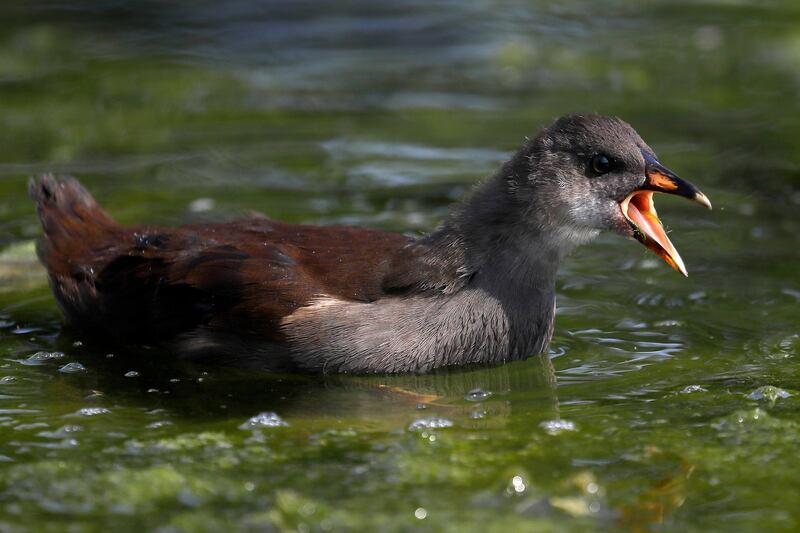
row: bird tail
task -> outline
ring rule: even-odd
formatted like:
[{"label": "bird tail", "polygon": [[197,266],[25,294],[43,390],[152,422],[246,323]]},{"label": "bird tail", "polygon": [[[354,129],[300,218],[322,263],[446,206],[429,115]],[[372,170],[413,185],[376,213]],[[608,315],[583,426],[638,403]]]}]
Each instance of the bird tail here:
[{"label": "bird tail", "polygon": [[38,250],[39,256],[51,276],[71,275],[91,258],[93,244],[119,227],[115,221],[103,210],[92,196],[76,179],[69,177],[58,179],[47,173],[38,179],[30,178],[28,186],[28,191],[36,206],[37,212],[44,231],[44,238],[39,244]]}]

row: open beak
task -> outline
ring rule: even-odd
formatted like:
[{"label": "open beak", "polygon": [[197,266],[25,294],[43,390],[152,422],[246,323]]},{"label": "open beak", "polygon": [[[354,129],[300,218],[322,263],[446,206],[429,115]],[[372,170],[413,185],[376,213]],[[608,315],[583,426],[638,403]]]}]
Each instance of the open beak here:
[{"label": "open beak", "polygon": [[707,197],[692,184],[682,179],[660,164],[653,154],[643,151],[646,164],[645,170],[646,179],[641,188],[628,195],[620,204],[622,213],[634,228],[634,237],[655,253],[676,270],[688,277],[688,274],[682,259],[666,234],[656,212],[653,200],[653,192],[661,192],[685,197],[695,201],[711,209],[711,204]]}]

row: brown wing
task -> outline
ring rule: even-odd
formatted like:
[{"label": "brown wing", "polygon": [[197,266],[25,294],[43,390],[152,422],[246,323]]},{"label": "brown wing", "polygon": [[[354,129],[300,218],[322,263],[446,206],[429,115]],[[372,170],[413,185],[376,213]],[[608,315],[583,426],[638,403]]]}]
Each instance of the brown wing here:
[{"label": "brown wing", "polygon": [[46,235],[39,252],[49,272],[53,290],[69,322],[86,329],[141,343],[156,342],[201,328],[237,334],[253,334],[264,340],[283,341],[280,320],[319,295],[369,302],[384,295],[382,283],[393,256],[410,241],[406,236],[358,228],[293,225],[256,217],[222,224],[165,228],[145,226],[125,227],[115,224],[78,182],[72,179],[59,181],[47,176],[38,183],[31,182],[30,193],[35,200]]}]

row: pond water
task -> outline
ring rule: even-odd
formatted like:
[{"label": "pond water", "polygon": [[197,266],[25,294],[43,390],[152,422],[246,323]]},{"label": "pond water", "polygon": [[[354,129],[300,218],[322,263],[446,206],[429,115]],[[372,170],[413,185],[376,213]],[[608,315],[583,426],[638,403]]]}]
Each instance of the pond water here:
[{"label": "pond water", "polygon": [[[790,531],[800,529],[800,240],[800,8],[795,2],[525,1],[266,2],[53,2],[10,0],[0,12],[0,530],[317,531],[365,530],[530,531]],[[605,235],[571,255],[559,272],[557,329],[548,355],[507,366],[385,378],[256,374],[181,363],[164,354],[129,351],[61,333],[60,317],[33,249],[40,228],[25,192],[27,176],[48,171],[77,175],[119,221],[169,224],[228,219],[256,210],[286,221],[354,224],[413,233],[430,230],[475,180],[493,171],[523,140],[558,115],[580,110],[620,115],[634,125],[669,167],[701,187],[716,206],[711,213],[679,199],[659,198],[659,210],[691,274],[686,280],[635,243]]]}]

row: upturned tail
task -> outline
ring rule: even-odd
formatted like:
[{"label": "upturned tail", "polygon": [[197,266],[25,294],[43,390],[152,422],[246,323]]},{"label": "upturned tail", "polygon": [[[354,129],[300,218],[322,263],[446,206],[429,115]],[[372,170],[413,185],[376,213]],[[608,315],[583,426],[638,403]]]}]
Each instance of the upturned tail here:
[{"label": "upturned tail", "polygon": [[38,248],[39,257],[47,269],[51,277],[72,276],[79,272],[91,257],[93,244],[119,227],[107,213],[103,210],[92,196],[76,179],[69,177],[58,179],[47,173],[38,179],[30,178],[27,191],[36,205],[38,215],[44,231],[44,237],[40,242]]}]

